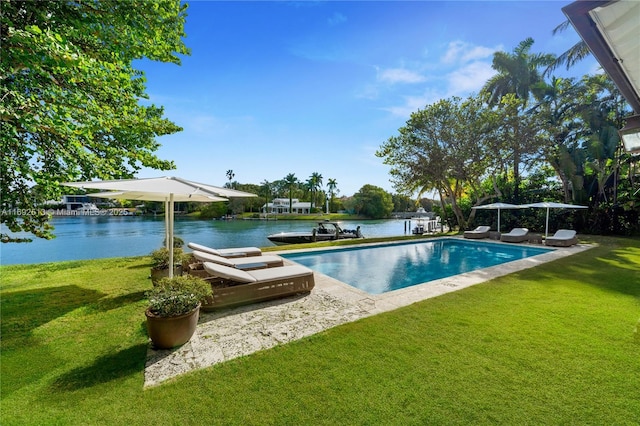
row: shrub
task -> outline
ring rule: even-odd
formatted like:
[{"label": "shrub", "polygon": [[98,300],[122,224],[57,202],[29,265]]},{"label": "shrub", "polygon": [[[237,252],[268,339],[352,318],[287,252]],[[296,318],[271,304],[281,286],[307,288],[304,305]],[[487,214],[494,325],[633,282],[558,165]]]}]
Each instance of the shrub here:
[{"label": "shrub", "polygon": [[161,317],[166,317],[182,315],[188,313],[197,307],[198,303],[205,297],[212,295],[211,285],[200,278],[188,275],[161,279],[153,289],[146,292],[149,302],[149,310],[155,315]]},{"label": "shrub", "polygon": [[[169,269],[169,250],[165,247],[152,251],[150,255],[153,263],[152,267],[155,269]],[[185,256],[181,248],[174,248],[174,264],[180,264]]]}]

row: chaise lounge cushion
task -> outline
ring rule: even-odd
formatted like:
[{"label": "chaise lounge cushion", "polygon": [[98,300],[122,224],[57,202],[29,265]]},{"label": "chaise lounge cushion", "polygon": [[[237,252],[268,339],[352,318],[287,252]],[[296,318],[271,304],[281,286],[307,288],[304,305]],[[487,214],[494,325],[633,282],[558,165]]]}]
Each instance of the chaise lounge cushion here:
[{"label": "chaise lounge cushion", "polygon": [[203,262],[209,262],[216,263],[230,267],[247,269],[251,267],[254,269],[259,269],[267,267],[272,267],[283,266],[284,262],[282,257],[274,255],[261,256],[259,257],[255,256],[239,258],[227,258],[204,252],[194,250],[192,253],[196,260]]},{"label": "chaise lounge cushion", "polygon": [[205,262],[203,265],[205,270],[212,275],[225,279],[239,283],[252,283],[258,281],[246,271],[241,270],[231,267],[209,262]]},{"label": "chaise lounge cushion", "polygon": [[257,247],[240,247],[236,248],[216,249],[195,243],[190,242],[186,245],[193,250],[195,250],[212,254],[223,257],[232,258],[238,257],[255,256],[261,256],[262,254],[261,249]]},{"label": "chaise lounge cushion", "polygon": [[271,281],[285,279],[289,279],[313,274],[312,270],[301,265],[291,265],[280,267],[248,271],[244,271],[222,265],[204,261],[203,265],[206,271],[212,275],[225,279],[239,283],[254,283]]}]

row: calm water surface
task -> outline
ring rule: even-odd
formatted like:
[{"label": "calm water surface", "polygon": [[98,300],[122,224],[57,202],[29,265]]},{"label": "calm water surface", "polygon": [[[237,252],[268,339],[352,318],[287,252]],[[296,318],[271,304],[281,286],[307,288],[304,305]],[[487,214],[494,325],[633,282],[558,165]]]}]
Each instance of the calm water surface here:
[{"label": "calm water surface", "polygon": [[[53,219],[55,239],[45,240],[35,238],[32,243],[16,243],[0,244],[0,264],[39,263],[66,260],[72,260],[145,255],[162,246],[164,238],[164,222],[163,218],[136,217],[90,216],[88,217],[62,217]],[[272,221],[250,220],[212,221],[177,218],[175,224],[175,235],[187,242],[195,242],[214,247],[227,247],[250,246],[264,247],[273,245],[266,237],[271,233],[297,231],[311,231],[315,224],[311,221]],[[405,233],[405,220],[381,220],[377,221],[341,221],[344,228],[355,229],[359,224],[364,237],[376,237],[399,236]]]}]

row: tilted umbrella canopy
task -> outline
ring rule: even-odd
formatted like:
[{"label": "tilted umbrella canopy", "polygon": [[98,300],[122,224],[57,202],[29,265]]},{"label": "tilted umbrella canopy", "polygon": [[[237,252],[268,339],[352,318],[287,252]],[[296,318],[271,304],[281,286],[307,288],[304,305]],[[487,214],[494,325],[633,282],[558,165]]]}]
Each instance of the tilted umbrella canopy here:
[{"label": "tilted umbrella canopy", "polygon": [[487,209],[498,210],[498,212],[497,231],[500,232],[500,210],[503,209],[518,209],[522,207],[519,205],[510,204],[506,203],[493,203],[491,204],[484,205],[472,207],[472,209]]},{"label": "tilted umbrella canopy", "polygon": [[[61,185],[89,189],[97,189],[119,191],[108,195],[104,193],[100,195],[90,194],[94,196],[100,196],[108,198],[115,198],[164,201],[166,206],[165,220],[166,230],[166,245],[169,252],[170,265],[173,265],[174,253],[173,247],[174,201],[190,201],[209,202],[222,201],[221,197],[257,197],[256,194],[203,184],[175,177],[160,177],[154,178],[101,181],[67,182]],[[169,267],[169,276],[173,277],[173,268]]]},{"label": "tilted umbrella canopy", "polygon": [[582,209],[589,208],[585,206],[569,204],[553,202],[541,202],[537,203],[522,205],[523,208],[546,208],[545,236],[545,240],[548,236],[549,220],[549,213],[550,209],[555,208],[578,209]]}]

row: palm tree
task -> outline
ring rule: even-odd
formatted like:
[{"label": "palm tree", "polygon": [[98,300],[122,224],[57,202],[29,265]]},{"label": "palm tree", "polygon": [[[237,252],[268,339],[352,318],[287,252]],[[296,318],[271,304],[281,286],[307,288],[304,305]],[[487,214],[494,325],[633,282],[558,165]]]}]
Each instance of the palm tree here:
[{"label": "palm tree", "polygon": [[[555,60],[555,56],[551,54],[533,54],[529,52],[534,42],[533,38],[528,38],[519,43],[512,53],[496,52],[493,58],[492,66],[498,73],[487,81],[482,90],[489,94],[488,101],[489,105],[513,105],[513,98],[510,102],[506,96],[511,94],[520,105],[515,109],[516,116],[524,111],[534,89],[545,82],[539,71],[539,67],[548,66]],[[514,180],[514,196],[516,200],[519,198],[520,166],[522,156],[521,147],[527,145],[525,140],[513,140],[509,142],[512,152]],[[516,135],[520,133],[517,128],[513,128],[509,133]],[[514,123],[518,123],[517,119]]]},{"label": "palm tree", "polygon": [[569,203],[575,196],[575,191],[582,189],[583,178],[577,173],[583,161],[580,157],[576,132],[579,127],[579,114],[585,110],[584,100],[579,97],[586,89],[582,83],[576,83],[574,79],[569,79],[553,77],[549,83],[538,87],[535,94],[538,102],[529,112],[534,112],[540,116],[544,123],[545,132],[548,136],[548,141],[543,151],[546,159],[554,170],[562,185],[565,203]]},{"label": "palm tree", "polygon": [[336,192],[337,184],[337,183],[336,179],[330,178],[328,181],[327,185],[330,196],[330,203],[333,204],[333,200]]},{"label": "palm tree", "polygon": [[[581,39],[579,41],[566,51],[557,57],[545,70],[543,74],[544,76],[548,76],[552,72],[559,67],[565,65],[567,70],[591,54],[591,52],[585,41]],[[566,30],[568,28],[572,27],[570,21],[566,20],[555,28],[553,29],[552,34],[555,35]]]},{"label": "palm tree", "polygon": [[292,204],[293,190],[299,185],[299,181],[295,175],[296,174],[290,173],[284,178],[284,181],[288,189],[289,195],[289,213],[292,213]]},{"label": "palm tree", "polygon": [[535,86],[543,81],[543,77],[538,71],[540,67],[549,65],[555,60],[555,56],[551,54],[534,54],[528,53],[534,42],[533,38],[528,38],[519,43],[512,53],[500,52],[496,52],[493,57],[492,68],[499,73],[489,79],[482,90],[489,93],[489,104],[494,105],[499,104],[503,96],[510,93],[516,94],[516,98],[523,100],[523,106],[526,106],[532,90]]},{"label": "palm tree", "polygon": [[322,175],[317,172],[312,173],[312,174],[307,182],[309,186],[311,193],[311,208],[313,209],[314,205],[316,201],[315,196],[318,190],[322,187],[323,179]]},{"label": "palm tree", "polygon": [[269,181],[265,180],[261,183],[260,190],[261,194],[264,195],[265,199],[265,203],[267,216],[268,218],[268,204],[269,200],[271,197],[272,189],[271,184]]},{"label": "palm tree", "polygon": [[228,187],[233,189],[232,182],[232,180],[235,176],[235,172],[234,174],[233,170],[230,169],[226,171],[226,175],[229,181],[228,186]]}]

